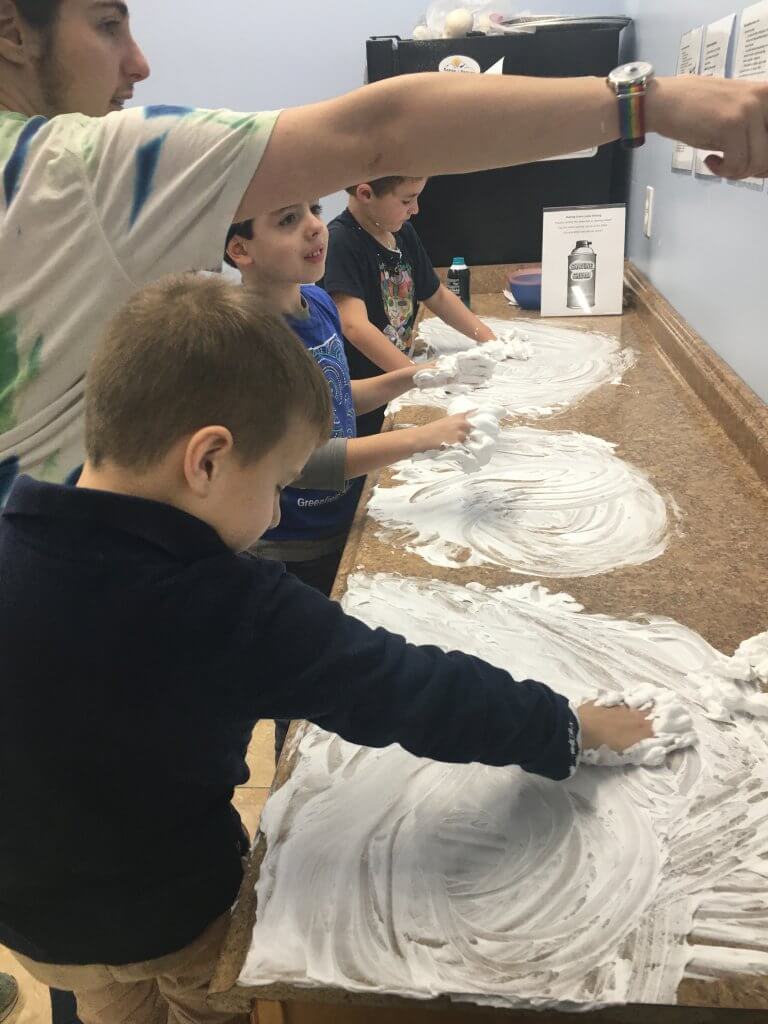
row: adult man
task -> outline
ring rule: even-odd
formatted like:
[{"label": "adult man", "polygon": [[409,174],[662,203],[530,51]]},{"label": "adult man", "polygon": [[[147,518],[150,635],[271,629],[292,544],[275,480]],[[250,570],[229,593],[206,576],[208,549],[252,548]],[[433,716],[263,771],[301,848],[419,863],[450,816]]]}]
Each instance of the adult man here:
[{"label": "adult man", "polygon": [[[135,288],[168,272],[217,266],[229,224],[373,176],[459,172],[527,161],[612,140],[620,136],[617,97],[603,80],[424,75],[396,78],[331,101],[283,112],[247,115],[157,107],[118,112],[150,70],[131,34],[127,6],[108,0],[0,0],[0,418],[0,506],[20,470],[60,482],[82,461],[82,395],[89,355],[104,323]],[[711,158],[713,169],[729,178],[768,173],[768,85],[692,78],[654,80],[647,89],[647,128],[702,148],[725,151],[724,159]]]}]

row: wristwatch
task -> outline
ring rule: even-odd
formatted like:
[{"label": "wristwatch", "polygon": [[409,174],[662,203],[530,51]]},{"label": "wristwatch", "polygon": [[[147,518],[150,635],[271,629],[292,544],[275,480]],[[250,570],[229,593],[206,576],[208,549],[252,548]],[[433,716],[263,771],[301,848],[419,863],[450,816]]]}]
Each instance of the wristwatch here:
[{"label": "wristwatch", "polygon": [[624,145],[629,148],[636,148],[644,145],[646,132],[645,101],[648,83],[655,77],[654,67],[648,62],[633,62],[620,66],[609,74],[608,82],[616,94],[619,104],[621,138]]}]

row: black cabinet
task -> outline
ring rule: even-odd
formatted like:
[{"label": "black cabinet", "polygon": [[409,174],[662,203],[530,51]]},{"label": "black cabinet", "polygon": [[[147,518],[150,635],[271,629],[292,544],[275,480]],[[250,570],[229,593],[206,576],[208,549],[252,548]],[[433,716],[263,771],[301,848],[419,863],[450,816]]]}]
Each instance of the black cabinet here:
[{"label": "black cabinet", "polygon": [[[474,265],[537,261],[541,259],[543,208],[618,203],[626,202],[628,167],[625,150],[618,143],[601,147],[595,157],[550,161],[472,174],[435,177],[429,183],[420,202],[421,211],[414,223],[435,266],[445,266],[458,254]],[[484,72],[504,57],[504,74],[552,77],[605,76],[618,64],[622,23],[617,20],[603,25],[560,25],[541,28],[531,34],[500,36],[470,36],[462,39],[422,41],[376,38],[367,42],[368,80],[372,82],[397,75],[437,70],[442,60],[458,54],[473,59]]]}]

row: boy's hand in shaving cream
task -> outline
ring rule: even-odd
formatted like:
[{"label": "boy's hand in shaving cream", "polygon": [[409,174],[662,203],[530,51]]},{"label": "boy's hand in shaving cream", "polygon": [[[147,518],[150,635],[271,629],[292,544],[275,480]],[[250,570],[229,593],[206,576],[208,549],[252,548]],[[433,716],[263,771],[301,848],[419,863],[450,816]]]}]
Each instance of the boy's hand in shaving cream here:
[{"label": "boy's hand in shaving cream", "polygon": [[590,702],[580,706],[577,711],[581,726],[581,744],[583,749],[595,749],[604,746],[620,754],[642,740],[653,738],[654,734],[653,724],[647,711],[632,709],[625,706],[601,707]]},{"label": "boy's hand in shaving cream", "polygon": [[488,342],[498,340],[492,329],[485,323],[481,322],[479,327],[474,330],[473,335],[474,340],[479,344],[483,344]]},{"label": "boy's hand in shaving cream", "polygon": [[419,446],[417,451],[424,452],[438,450],[444,445],[463,444],[468,438],[473,428],[468,418],[477,410],[444,417],[418,429],[419,433]]},{"label": "boy's hand in shaving cream", "polygon": [[414,375],[424,370],[433,370],[437,368],[439,359],[436,357],[426,361],[414,363],[413,370]]}]

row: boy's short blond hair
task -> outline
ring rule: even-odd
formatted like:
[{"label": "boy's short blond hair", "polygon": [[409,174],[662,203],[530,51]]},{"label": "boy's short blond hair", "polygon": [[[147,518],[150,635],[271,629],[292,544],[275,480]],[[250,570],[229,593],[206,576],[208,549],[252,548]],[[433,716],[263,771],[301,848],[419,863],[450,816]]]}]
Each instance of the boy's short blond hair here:
[{"label": "boy's short blond hair", "polygon": [[250,291],[217,278],[188,274],[165,279],[138,291],[110,323],[103,341],[94,356],[86,385],[86,446],[88,458],[95,467],[106,461],[140,472],[159,462],[176,442],[206,426],[219,425],[230,429],[241,462],[252,463],[267,453],[298,422],[317,430],[318,444],[328,438],[333,418],[329,386],[320,368],[279,313],[272,311]]}]

